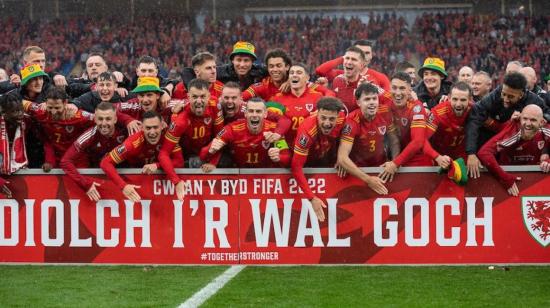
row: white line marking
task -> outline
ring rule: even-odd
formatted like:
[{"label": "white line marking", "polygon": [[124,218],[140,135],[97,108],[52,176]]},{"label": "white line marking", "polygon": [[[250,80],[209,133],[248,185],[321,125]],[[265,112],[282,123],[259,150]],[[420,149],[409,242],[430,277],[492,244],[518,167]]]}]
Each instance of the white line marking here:
[{"label": "white line marking", "polygon": [[220,290],[223,286],[233,278],[241,271],[246,267],[243,265],[236,265],[232,266],[223,273],[210,282],[210,283],[197,292],[190,298],[178,307],[183,308],[197,307],[201,305]]}]

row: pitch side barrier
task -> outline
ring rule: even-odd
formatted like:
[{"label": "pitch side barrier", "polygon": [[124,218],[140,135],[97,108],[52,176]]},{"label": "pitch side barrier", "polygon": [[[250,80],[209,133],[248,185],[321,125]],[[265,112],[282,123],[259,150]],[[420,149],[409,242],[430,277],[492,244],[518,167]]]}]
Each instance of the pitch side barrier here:
[{"label": "pitch side barrier", "polygon": [[[207,175],[198,170],[180,169],[179,173],[186,182],[186,199],[182,202],[174,197],[174,187],[163,174],[141,175],[139,169],[119,170],[130,184],[140,185],[141,202],[135,203],[125,199],[120,190],[97,169],[82,169],[82,173],[99,181],[102,199],[98,202],[91,202],[84,192],[59,169],[46,174],[39,170],[26,170],[10,177],[14,199],[0,199],[0,263],[193,264],[508,264],[550,264],[550,180],[550,176],[540,172],[538,166],[506,167],[523,180],[519,184],[521,197],[511,197],[489,173],[483,173],[480,179],[470,179],[466,187],[459,186],[437,172],[437,168],[401,168],[393,182],[386,184],[390,192],[387,196],[377,195],[354,177],[339,179],[332,169],[306,169],[310,186],[326,203],[326,221],[318,222],[308,200],[303,197],[296,182],[287,169],[218,169]],[[379,172],[379,168],[365,168],[371,175]]]}]

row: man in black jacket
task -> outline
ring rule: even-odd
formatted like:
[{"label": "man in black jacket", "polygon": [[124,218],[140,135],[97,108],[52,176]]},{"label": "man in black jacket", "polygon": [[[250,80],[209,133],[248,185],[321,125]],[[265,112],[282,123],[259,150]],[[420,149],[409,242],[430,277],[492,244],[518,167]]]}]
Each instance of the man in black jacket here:
[{"label": "man in black jacket", "polygon": [[131,93],[122,98],[116,91],[117,87],[116,77],[111,72],[103,72],[97,77],[97,81],[93,91],[88,92],[76,98],[70,100],[70,102],[78,107],[78,108],[88,112],[93,113],[98,105],[102,102],[118,103],[124,101],[137,100],[135,94]]},{"label": "man in black jacket", "polygon": [[525,77],[519,72],[513,72],[505,75],[503,85],[499,86],[475,105],[470,115],[466,125],[466,148],[468,173],[471,177],[475,178],[479,177],[479,161],[476,154],[480,147],[500,130],[504,123],[513,118],[517,118],[524,107],[530,104],[535,104],[543,109],[545,119],[550,121],[550,111],[549,106],[545,106],[544,101],[534,93],[526,89],[527,81]]},{"label": "man in black jacket", "polygon": [[452,84],[451,82],[445,80],[448,75],[445,69],[445,62],[439,58],[429,58],[431,57],[425,59],[423,66],[419,69],[418,74],[422,80],[414,89],[415,92],[419,100],[429,109],[431,109],[442,101],[446,100],[451,88]]}]

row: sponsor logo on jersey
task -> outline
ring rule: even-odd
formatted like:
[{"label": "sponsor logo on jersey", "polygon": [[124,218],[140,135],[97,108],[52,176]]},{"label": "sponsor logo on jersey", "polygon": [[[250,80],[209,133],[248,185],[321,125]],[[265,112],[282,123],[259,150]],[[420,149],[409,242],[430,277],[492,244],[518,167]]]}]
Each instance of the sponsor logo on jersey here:
[{"label": "sponsor logo on jersey", "polygon": [[423,108],[419,105],[416,105],[415,108],[414,106],[412,111],[415,113],[420,113],[422,109]]},{"label": "sponsor logo on jersey", "polygon": [[123,145],[119,146],[116,150],[116,151],[119,155],[125,152],[126,150],[125,145]]},{"label": "sponsor logo on jersey", "polygon": [[351,126],[349,124],[345,124],[342,130],[342,134],[349,134],[351,131]]}]

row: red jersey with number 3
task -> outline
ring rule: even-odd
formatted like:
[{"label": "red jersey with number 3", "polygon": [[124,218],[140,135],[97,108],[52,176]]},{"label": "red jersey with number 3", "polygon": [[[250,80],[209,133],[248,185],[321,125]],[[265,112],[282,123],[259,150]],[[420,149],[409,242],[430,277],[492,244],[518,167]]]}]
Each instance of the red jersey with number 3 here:
[{"label": "red jersey with number 3", "polygon": [[387,114],[378,112],[371,121],[365,119],[360,109],[357,109],[350,113],[342,130],[341,142],[351,143],[353,146],[349,157],[358,167],[377,167],[386,161],[386,154],[384,144],[384,138],[387,133],[396,131],[390,116],[389,118]]}]

